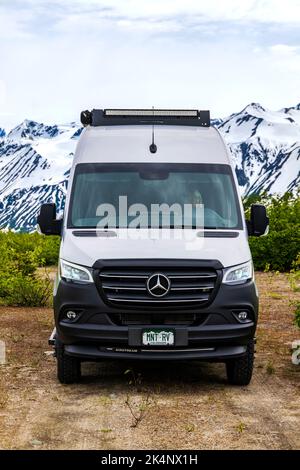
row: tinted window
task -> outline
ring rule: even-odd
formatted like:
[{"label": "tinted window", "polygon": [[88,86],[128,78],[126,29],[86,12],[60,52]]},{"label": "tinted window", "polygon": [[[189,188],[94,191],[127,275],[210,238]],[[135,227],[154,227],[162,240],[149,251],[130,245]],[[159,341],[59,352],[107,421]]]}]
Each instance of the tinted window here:
[{"label": "tinted window", "polygon": [[[171,226],[178,226],[176,216],[180,210],[184,211],[186,203],[193,206],[187,217],[188,223],[184,226],[197,227],[196,204],[203,204],[204,210],[204,227],[209,228],[241,228],[241,219],[236,191],[230,166],[226,165],[179,164],[131,164],[123,165],[115,164],[104,165],[98,164],[81,164],[76,167],[73,184],[69,214],[69,227],[79,227],[94,228],[106,217],[107,227],[127,227],[137,215],[134,211],[136,203],[143,206],[140,222],[140,228],[149,227],[152,220],[152,226],[166,227],[166,220],[163,216],[166,206],[162,207],[159,217],[154,218],[154,212],[157,212],[156,206],[164,204],[171,208],[170,219]],[[125,218],[120,208],[120,196],[123,196],[123,205],[126,199],[127,207],[133,206],[132,214]],[[112,206],[116,209],[115,217],[111,217],[103,210],[99,210],[99,206],[104,204]],[[157,222],[153,225],[153,219]]]}]

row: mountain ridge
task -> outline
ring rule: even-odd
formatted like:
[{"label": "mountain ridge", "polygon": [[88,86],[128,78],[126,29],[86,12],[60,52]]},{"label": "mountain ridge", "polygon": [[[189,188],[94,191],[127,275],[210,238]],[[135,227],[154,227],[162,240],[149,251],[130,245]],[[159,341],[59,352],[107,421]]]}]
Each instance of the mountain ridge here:
[{"label": "mountain ridge", "polygon": [[[31,231],[35,228],[37,215],[41,204],[51,201],[57,203],[58,213],[62,215],[68,178],[76,145],[83,127],[76,123],[47,125],[30,119],[26,119],[10,131],[0,128],[0,228]],[[277,111],[271,111],[254,102],[247,105],[240,111],[221,119],[212,119],[212,123],[223,136],[230,149],[241,192],[245,195],[266,191],[272,193],[282,193],[295,190],[300,184],[300,104]]]}]

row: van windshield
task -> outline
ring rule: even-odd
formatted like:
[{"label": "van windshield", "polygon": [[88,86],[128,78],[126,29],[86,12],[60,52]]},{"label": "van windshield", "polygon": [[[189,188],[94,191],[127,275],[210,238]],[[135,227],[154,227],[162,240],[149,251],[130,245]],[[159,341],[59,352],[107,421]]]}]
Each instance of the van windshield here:
[{"label": "van windshield", "polygon": [[75,169],[69,209],[68,222],[68,228],[196,228],[219,229],[242,229],[242,223],[237,194],[230,165],[210,164],[167,164],[163,163],[93,164],[77,164]]}]

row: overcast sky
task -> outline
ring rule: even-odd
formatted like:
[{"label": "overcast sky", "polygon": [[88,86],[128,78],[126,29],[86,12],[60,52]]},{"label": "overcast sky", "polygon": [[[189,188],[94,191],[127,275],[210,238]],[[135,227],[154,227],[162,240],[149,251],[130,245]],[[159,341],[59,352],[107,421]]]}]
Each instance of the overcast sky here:
[{"label": "overcast sky", "polygon": [[96,107],[158,107],[211,109],[212,115],[221,117],[241,109],[250,102],[255,101],[272,110],[300,103],[300,0],[71,0],[0,0],[0,127],[9,127],[27,118],[50,123],[77,120],[81,110]]}]

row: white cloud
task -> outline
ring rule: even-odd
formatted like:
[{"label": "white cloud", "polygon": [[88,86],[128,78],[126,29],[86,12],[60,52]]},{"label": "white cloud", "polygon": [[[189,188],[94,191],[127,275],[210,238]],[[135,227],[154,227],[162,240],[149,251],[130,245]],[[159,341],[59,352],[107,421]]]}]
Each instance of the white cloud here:
[{"label": "white cloud", "polygon": [[28,29],[27,25],[31,21],[33,17],[32,13],[25,11],[20,12],[12,10],[8,10],[4,8],[0,6],[0,38],[6,40],[4,39],[12,40],[21,39],[25,39],[31,37],[32,33]]},{"label": "white cloud", "polygon": [[4,107],[6,96],[6,86],[4,80],[0,80],[0,109],[3,105]]},{"label": "white cloud", "polygon": [[275,44],[277,45],[270,46],[270,51],[274,54],[284,56],[293,56],[300,50],[300,46],[294,46],[283,44]]},{"label": "white cloud", "polygon": [[201,16],[203,20],[211,21],[212,20],[253,20],[261,22],[290,22],[295,23],[300,20],[300,9],[299,0],[271,0],[210,0],[206,2],[197,0],[108,0],[72,0],[72,4],[78,7],[83,6],[87,8],[107,7],[112,9],[111,16],[120,15],[130,18],[169,17],[187,15],[197,15]]},{"label": "white cloud", "polygon": [[80,29],[89,28],[93,31],[103,27],[113,26],[135,30],[172,32],[181,30],[185,27],[199,29],[199,25],[212,22],[233,22],[248,23],[252,22],[269,24],[274,23],[299,25],[300,19],[300,4],[299,0],[247,0],[210,0],[206,2],[199,0],[66,0],[22,0],[12,0],[8,3],[0,5],[0,31],[13,35],[35,34],[32,24],[40,22],[45,25],[45,32],[50,28],[60,32],[72,32],[72,28]]},{"label": "white cloud", "polygon": [[300,72],[300,46],[294,46],[283,44],[276,44],[269,48],[271,53],[272,59],[275,67],[276,67],[282,71],[282,70],[290,72]]},{"label": "white cloud", "polygon": [[76,119],[83,108],[117,106],[148,107],[210,107],[214,116],[222,116],[239,109],[251,101],[260,101],[271,110],[299,102],[299,32],[295,26],[300,14],[299,1],[285,0],[284,4],[275,0],[211,0],[207,2],[196,0],[86,0],[14,0],[4,3],[0,1],[0,64],[0,82],[6,83],[5,100],[1,104],[0,128],[3,123],[3,114],[12,113],[17,121],[28,118],[52,122]]}]

